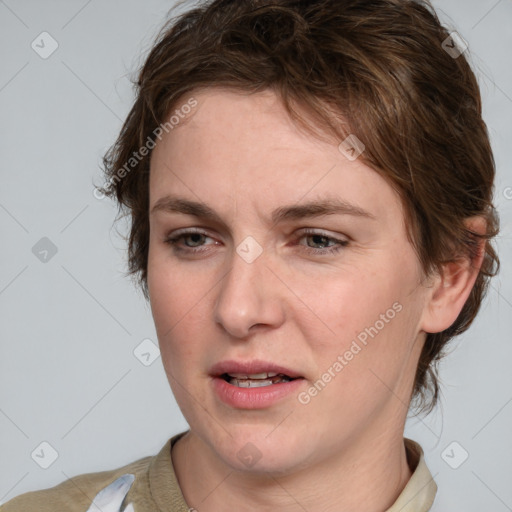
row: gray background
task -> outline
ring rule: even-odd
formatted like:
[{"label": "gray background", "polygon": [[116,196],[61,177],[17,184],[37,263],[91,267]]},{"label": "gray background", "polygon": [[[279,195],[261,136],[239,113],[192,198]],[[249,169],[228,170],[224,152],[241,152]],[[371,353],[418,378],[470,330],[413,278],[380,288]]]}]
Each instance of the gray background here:
[{"label": "gray background", "polygon": [[[117,134],[134,98],[129,80],[141,62],[173,1],[0,0],[0,36],[2,63],[0,71],[1,151],[0,224],[1,231],[0,298],[0,503],[26,491],[52,486],[75,474],[111,469],[158,451],[170,436],[188,427],[172,397],[159,357],[146,366],[155,356],[154,351],[138,360],[133,352],[145,338],[157,342],[149,307],[124,273],[125,268],[125,243],[119,234],[127,230],[123,222],[112,228],[117,209],[109,200],[94,197],[94,184],[101,184],[100,159]],[[512,386],[510,330],[512,313],[511,242],[512,196],[512,65],[512,0],[436,0],[434,4],[442,18],[465,38],[483,91],[485,113],[497,162],[496,202],[502,218],[502,231],[497,243],[503,266],[472,329],[453,343],[454,351],[441,366],[443,393],[441,407],[425,419],[410,418],[405,434],[422,444],[429,467],[439,487],[435,510],[512,511]],[[60,45],[48,59],[41,58],[30,46],[46,30]],[[58,252],[45,254],[43,237],[50,239]],[[59,455],[47,469],[42,469],[56,457],[44,442],[48,442]],[[45,39],[45,50],[51,48],[49,39]],[[145,344],[138,352],[148,353]]]}]

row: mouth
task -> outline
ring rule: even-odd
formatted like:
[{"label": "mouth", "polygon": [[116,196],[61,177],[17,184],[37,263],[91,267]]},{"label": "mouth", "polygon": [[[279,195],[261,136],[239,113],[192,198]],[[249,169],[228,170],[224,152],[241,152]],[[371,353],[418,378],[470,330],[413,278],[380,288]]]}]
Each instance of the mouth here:
[{"label": "mouth", "polygon": [[221,378],[231,385],[242,388],[250,388],[265,387],[277,384],[286,383],[301,377],[291,377],[283,373],[269,372],[264,372],[262,373],[253,374],[233,373],[224,373],[219,376]]},{"label": "mouth", "polygon": [[304,386],[305,378],[297,371],[270,362],[258,360],[242,361],[229,360],[217,363],[211,368],[209,373],[212,378],[211,382],[213,391],[222,402],[235,409],[265,409],[292,397]]},{"label": "mouth", "polygon": [[215,364],[210,370],[210,375],[215,378],[221,378],[230,384],[240,387],[262,387],[298,379],[303,377],[299,372],[271,362],[259,360],[242,361],[226,360]]}]

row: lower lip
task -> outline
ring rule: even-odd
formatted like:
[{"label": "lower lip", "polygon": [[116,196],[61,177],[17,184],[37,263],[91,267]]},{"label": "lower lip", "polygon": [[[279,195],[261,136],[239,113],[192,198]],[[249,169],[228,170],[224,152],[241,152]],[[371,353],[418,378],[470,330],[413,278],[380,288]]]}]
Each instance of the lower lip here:
[{"label": "lower lip", "polygon": [[297,392],[305,379],[300,378],[290,381],[262,387],[248,388],[244,388],[232,385],[220,377],[213,377],[212,382],[214,390],[221,400],[228,405],[235,408],[248,409],[261,409],[269,407],[285,397]]}]

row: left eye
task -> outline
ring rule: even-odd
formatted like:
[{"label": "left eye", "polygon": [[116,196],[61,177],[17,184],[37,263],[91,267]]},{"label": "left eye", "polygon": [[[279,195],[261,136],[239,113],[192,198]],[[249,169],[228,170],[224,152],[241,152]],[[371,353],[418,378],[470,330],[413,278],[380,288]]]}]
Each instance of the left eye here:
[{"label": "left eye", "polygon": [[[305,249],[316,254],[335,253],[339,251],[344,247],[348,245],[348,241],[332,237],[320,232],[312,231],[305,231],[299,239],[300,241],[304,238],[313,240],[313,244],[320,245],[324,247],[311,247],[308,243]],[[304,248],[303,244],[297,244],[303,246]]]}]

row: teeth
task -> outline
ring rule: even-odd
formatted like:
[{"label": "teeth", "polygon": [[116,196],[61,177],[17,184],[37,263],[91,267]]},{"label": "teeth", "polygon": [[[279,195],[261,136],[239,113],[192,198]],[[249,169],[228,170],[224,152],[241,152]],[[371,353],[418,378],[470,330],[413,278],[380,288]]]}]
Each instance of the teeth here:
[{"label": "teeth", "polygon": [[270,380],[256,380],[242,379],[244,380],[231,379],[230,384],[240,387],[246,388],[253,387],[263,387],[272,385],[274,383]]},{"label": "teeth", "polygon": [[231,377],[237,379],[264,379],[277,376],[279,374],[272,372],[265,372],[267,373],[252,374],[248,375],[244,374],[235,373],[227,374]]},{"label": "teeth", "polygon": [[238,378],[230,378],[226,381],[230,384],[239,387],[247,388],[262,387],[268,386],[279,383],[288,382],[291,380],[288,377],[279,375],[275,375],[268,379],[260,379]]}]

